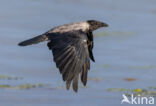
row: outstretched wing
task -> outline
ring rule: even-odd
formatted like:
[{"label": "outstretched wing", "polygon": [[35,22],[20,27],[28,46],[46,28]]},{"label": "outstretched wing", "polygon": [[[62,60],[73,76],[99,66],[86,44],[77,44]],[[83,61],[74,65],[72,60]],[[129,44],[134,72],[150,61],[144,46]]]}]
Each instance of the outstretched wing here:
[{"label": "outstretched wing", "polygon": [[93,36],[92,31],[88,31],[87,35],[88,39],[88,49],[90,58],[94,63],[95,61],[92,50],[94,45],[93,38]]},{"label": "outstretched wing", "polygon": [[86,34],[81,31],[72,31],[74,32],[70,32],[59,34],[61,33],[51,35],[50,41],[51,40],[48,44],[49,49],[52,49],[53,54],[54,58],[54,60],[56,63],[57,68],[59,68],[60,72],[62,75],[64,81],[66,81],[66,88],[69,89],[70,87],[71,82],[72,82],[74,91],[77,92],[78,88],[78,82],[80,72],[81,74],[81,80],[84,85],[86,85],[87,81],[87,73],[90,68],[90,62],[88,48],[87,41],[88,39]]}]

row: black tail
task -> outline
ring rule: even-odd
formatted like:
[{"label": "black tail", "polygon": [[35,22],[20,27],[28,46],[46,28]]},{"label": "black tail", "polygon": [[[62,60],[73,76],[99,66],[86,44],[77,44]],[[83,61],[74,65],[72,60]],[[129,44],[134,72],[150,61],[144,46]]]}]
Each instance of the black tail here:
[{"label": "black tail", "polygon": [[25,46],[39,43],[45,41],[49,40],[47,39],[49,38],[45,35],[41,35],[37,36],[33,38],[29,39],[19,43],[18,45],[21,46]]}]

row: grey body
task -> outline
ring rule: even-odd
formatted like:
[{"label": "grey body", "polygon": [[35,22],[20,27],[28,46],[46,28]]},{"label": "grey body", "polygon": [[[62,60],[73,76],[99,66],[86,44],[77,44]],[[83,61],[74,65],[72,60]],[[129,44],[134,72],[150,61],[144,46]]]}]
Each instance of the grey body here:
[{"label": "grey body", "polygon": [[72,81],[73,85],[73,88],[76,93],[78,89],[78,86],[79,74],[81,74],[81,80],[84,85],[85,86],[87,82],[87,75],[88,71],[90,68],[90,59],[95,62],[94,57],[92,52],[93,46],[93,36],[92,31],[93,31],[101,27],[107,27],[108,25],[99,21],[92,20],[88,20],[88,21],[74,23],[62,25],[63,26],[59,26],[52,29],[43,34],[28,40],[19,43],[19,46],[25,46],[33,44],[37,44],[37,43],[45,41],[49,41],[47,45],[52,52],[54,57],[55,58],[53,58],[56,64],[56,67],[60,69],[59,70],[62,75],[63,80],[66,82],[66,88],[69,89]]}]

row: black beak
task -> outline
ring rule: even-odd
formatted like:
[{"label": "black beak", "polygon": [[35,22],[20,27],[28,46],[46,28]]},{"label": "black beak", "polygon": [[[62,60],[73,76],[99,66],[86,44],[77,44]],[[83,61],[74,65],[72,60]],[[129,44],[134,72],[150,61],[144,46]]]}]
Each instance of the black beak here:
[{"label": "black beak", "polygon": [[102,22],[101,25],[101,27],[108,27],[109,25],[105,23]]}]

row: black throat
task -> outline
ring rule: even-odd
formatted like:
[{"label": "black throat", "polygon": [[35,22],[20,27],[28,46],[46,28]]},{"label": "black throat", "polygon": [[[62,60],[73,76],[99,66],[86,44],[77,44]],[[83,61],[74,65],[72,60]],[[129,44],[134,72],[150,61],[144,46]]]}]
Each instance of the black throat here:
[{"label": "black throat", "polygon": [[91,30],[90,29],[87,33],[88,40],[93,41],[93,34]]}]

